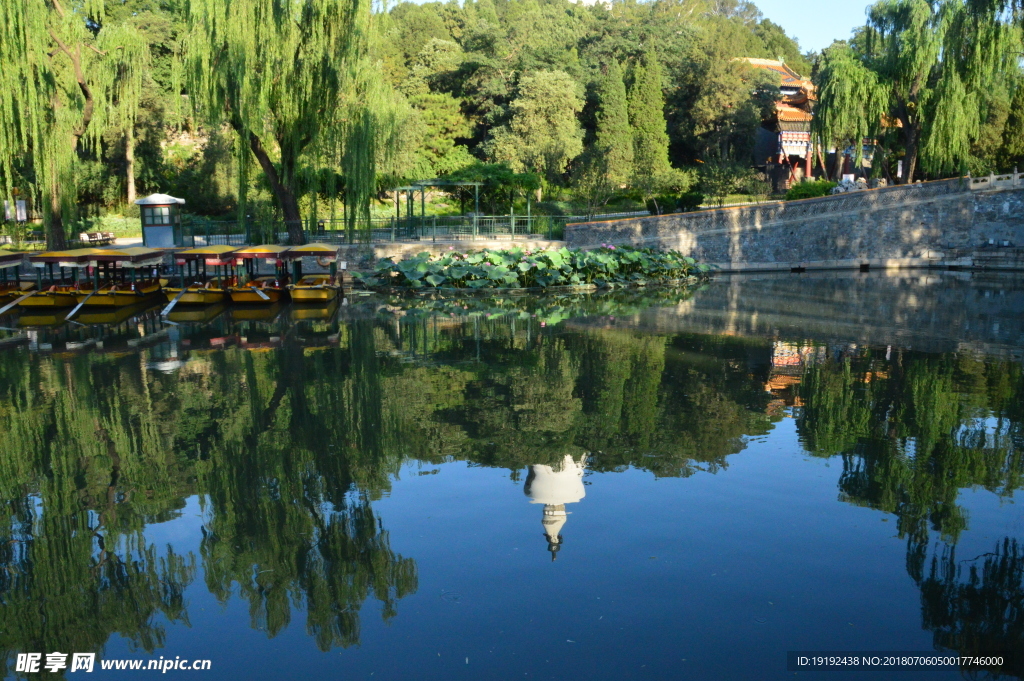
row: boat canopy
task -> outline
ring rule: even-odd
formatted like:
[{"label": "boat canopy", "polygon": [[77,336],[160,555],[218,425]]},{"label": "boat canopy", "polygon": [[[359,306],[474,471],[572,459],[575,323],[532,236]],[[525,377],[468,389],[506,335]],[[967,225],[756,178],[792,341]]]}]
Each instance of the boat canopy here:
[{"label": "boat canopy", "polygon": [[162,264],[165,253],[161,250],[143,247],[130,247],[119,249],[101,249],[90,258],[91,263],[112,262],[123,267],[132,268],[149,267]]},{"label": "boat canopy", "polygon": [[319,243],[313,243],[304,245],[291,247],[280,256],[284,259],[295,259],[303,257],[315,257],[330,262],[334,262],[338,260],[340,255],[340,249],[336,246]]},{"label": "boat canopy", "polygon": [[175,252],[175,258],[180,259],[217,259],[226,263],[230,261],[238,247],[227,245],[215,245]]},{"label": "boat canopy", "polygon": [[0,269],[4,269],[21,265],[24,253],[11,252],[0,250]]},{"label": "boat canopy", "polygon": [[246,259],[261,258],[281,258],[283,253],[289,250],[289,246],[271,245],[260,245],[240,248],[233,253],[233,257]]},{"label": "boat canopy", "polygon": [[82,248],[63,251],[50,251],[35,255],[29,256],[30,263],[37,267],[41,267],[45,264],[50,263],[58,263],[63,267],[77,267],[87,263],[93,259],[92,256],[104,249],[90,248]]}]

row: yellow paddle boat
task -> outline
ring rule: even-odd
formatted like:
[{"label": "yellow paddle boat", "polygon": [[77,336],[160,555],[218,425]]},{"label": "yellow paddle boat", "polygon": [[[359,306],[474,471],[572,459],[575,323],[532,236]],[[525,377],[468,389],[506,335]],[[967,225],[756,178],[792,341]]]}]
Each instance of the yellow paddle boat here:
[{"label": "yellow paddle boat", "polygon": [[230,274],[234,260],[234,253],[238,247],[234,246],[221,245],[190,249],[175,254],[175,263],[178,269],[178,285],[163,288],[168,302],[177,301],[177,305],[210,305],[228,301],[228,288],[236,283],[236,278]]},{"label": "yellow paddle boat", "polygon": [[[80,268],[87,266],[92,258],[101,249],[89,248],[62,251],[52,251],[30,256],[28,261],[36,268],[37,278],[36,292],[21,301],[18,305],[25,308],[60,308],[74,306],[78,301],[77,296],[79,287],[78,280],[78,272]],[[44,285],[43,271],[48,270],[48,278]],[[60,273],[58,278],[54,265],[59,267]],[[65,271],[70,268],[70,275],[65,277]]]},{"label": "yellow paddle boat", "polygon": [[[294,283],[287,286],[293,301],[300,303],[325,304],[335,299],[341,290],[342,276],[337,269],[341,251],[336,247],[325,244],[315,243],[290,248],[282,254],[282,259],[292,264]],[[316,258],[317,265],[330,268],[327,274],[312,274],[301,277],[301,259],[307,257]]]},{"label": "yellow paddle boat", "polygon": [[148,298],[158,296],[165,281],[159,278],[157,272],[165,257],[164,251],[142,247],[131,247],[120,249],[99,249],[90,258],[90,265],[93,269],[94,279],[90,284],[79,284],[77,292],[77,302],[88,307],[125,307],[135,305]]},{"label": "yellow paddle boat", "polygon": [[[282,255],[288,250],[288,246],[270,245],[261,245],[240,248],[233,253],[236,266],[240,272],[237,283],[227,289],[233,303],[274,304],[287,298],[289,293],[287,288],[288,278]],[[275,267],[274,275],[259,275],[259,263],[261,259]]]},{"label": "yellow paddle boat", "polygon": [[37,285],[33,282],[21,282],[20,277],[20,269],[23,259],[23,253],[0,250],[0,305],[4,305],[33,290]]}]

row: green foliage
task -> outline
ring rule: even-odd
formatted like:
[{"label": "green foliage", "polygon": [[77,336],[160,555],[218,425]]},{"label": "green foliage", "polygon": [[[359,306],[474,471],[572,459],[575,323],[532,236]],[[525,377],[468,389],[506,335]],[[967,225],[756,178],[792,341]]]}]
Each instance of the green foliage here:
[{"label": "green foliage", "polygon": [[988,91],[1002,83],[1008,74],[1018,74],[1020,69],[1015,56],[1020,50],[1020,32],[993,3],[972,3],[961,0],[881,0],[870,7],[868,25],[860,31],[850,47],[840,42],[824,52],[819,78],[819,101],[813,126],[825,146],[873,136],[889,138],[883,142],[891,148],[897,139],[904,157],[902,182],[912,181],[919,169],[933,176],[958,172],[971,157],[972,147],[980,138],[989,107],[982,105]]},{"label": "green foliage", "polygon": [[482,289],[487,288],[524,288],[592,284],[604,286],[637,285],[684,278],[704,273],[703,267],[690,258],[674,251],[607,246],[591,251],[562,249],[543,251],[518,249],[444,254],[436,257],[426,252],[396,262],[391,258],[381,259],[372,274],[362,278],[370,286],[395,286],[415,289],[431,287]]},{"label": "green foliage", "polygon": [[723,205],[727,196],[736,192],[740,189],[740,185],[749,174],[749,169],[742,164],[728,160],[716,159],[711,159],[701,165],[699,173],[701,190],[708,199],[720,206]]},{"label": "green foliage", "polygon": [[75,3],[66,9],[60,1],[11,0],[0,3],[0,23],[7,28],[0,36],[0,181],[4,198],[12,201],[15,186],[31,197],[44,214],[48,226],[47,243],[52,249],[66,246],[65,222],[76,218],[77,180],[81,155],[98,152],[106,132],[133,127],[140,98],[143,76],[149,65],[149,52],[140,32],[132,24],[108,20],[102,1]]},{"label": "green foliage", "polygon": [[785,195],[785,201],[793,200],[815,198],[829,195],[832,189],[837,186],[835,182],[824,180],[806,181],[792,185]]},{"label": "green foliage", "polygon": [[[478,182],[483,183],[479,188],[481,207],[483,211],[493,213],[504,212],[512,198],[536,191],[541,185],[541,178],[536,174],[528,172],[522,173],[513,172],[506,164],[491,164],[476,162],[471,165],[449,174],[442,179],[446,181],[457,182]],[[445,191],[471,211],[475,200],[474,186],[466,187],[446,187]]]},{"label": "green foliage", "polygon": [[566,169],[569,163],[581,153],[583,132],[576,118],[583,105],[578,86],[565,71],[539,71],[520,78],[518,95],[511,103],[511,120],[508,125],[496,129],[486,147],[488,156],[499,162],[507,163],[514,171],[538,173],[550,182],[555,182]]},{"label": "green foliage", "polygon": [[[346,202],[367,211],[369,198],[376,187],[375,166],[385,149],[376,148],[395,128],[396,110],[366,62],[371,29],[369,4],[358,0],[232,0],[188,0],[188,33],[184,41],[184,58],[188,89],[197,114],[213,124],[228,123],[259,164],[295,244],[303,241],[298,185],[315,183],[321,166],[344,169]],[[239,160],[248,165],[250,153],[242,153]],[[239,187],[243,204],[245,185]],[[338,187],[326,188],[333,196]]]},{"label": "green foliage", "polygon": [[680,194],[677,200],[677,206],[680,211],[687,212],[698,210],[704,202],[706,197],[701,191],[690,191]]},{"label": "green foliage", "polygon": [[631,86],[629,92],[629,119],[634,131],[634,144],[633,167],[636,184],[643,184],[651,178],[659,177],[669,170],[668,149],[669,143],[664,112],[665,101],[664,97],[661,66],[656,56],[650,53],[634,64],[631,75]]},{"label": "green foliage", "polygon": [[[879,81],[878,74],[864,64],[845,43],[838,42],[823,51],[819,64],[818,85],[819,100],[812,123],[812,132],[828,147],[837,144],[844,147],[852,140],[860,140],[871,135],[887,112],[886,105],[887,94]],[[859,163],[862,151],[861,144],[853,144],[857,154],[855,162]]]},{"label": "green foliage", "polygon": [[1004,129],[1002,133],[1002,145],[1000,154],[1003,160],[1003,170],[1007,170],[1013,167],[1024,167],[1024,83],[1017,81]]},{"label": "green foliage", "polygon": [[[741,159],[771,93],[734,59],[743,56],[784,57],[791,65],[800,61],[798,45],[749,6],[729,2],[708,13],[656,3],[615,3],[612,12],[564,2],[399,3],[374,14],[363,0],[197,0],[100,2],[71,0],[62,21],[52,0],[11,0],[0,7],[0,20],[12,28],[2,56],[5,89],[1,139],[0,181],[8,198],[16,186],[37,210],[73,221],[78,213],[122,212],[135,196],[159,191],[183,196],[192,210],[207,216],[241,212],[297,222],[340,210],[352,229],[364,225],[372,198],[390,187],[457,171],[479,159],[499,159],[515,170],[537,172],[557,199],[567,186],[580,190],[576,161],[585,147],[607,151],[610,182],[639,200],[674,191],[669,166],[684,167],[714,148]],[[94,101],[89,125],[79,126],[71,119],[87,110],[69,61],[47,34],[52,27],[74,54],[81,45],[83,72]],[[632,76],[633,105],[626,95],[621,71],[629,65]],[[634,173],[632,157],[637,140],[643,169]],[[56,142],[56,132],[78,135],[83,137]]]},{"label": "green foliage", "polygon": [[614,154],[612,149],[593,146],[586,150],[576,162],[572,175],[572,185],[576,198],[586,206],[587,215],[593,215],[599,207],[605,205],[616,193],[618,189],[618,184],[613,178],[610,168]]},{"label": "green foliage", "polygon": [[739,188],[741,192],[754,198],[755,202],[762,202],[768,199],[772,193],[772,185],[766,174],[749,169],[739,183]]},{"label": "green foliage", "polygon": [[450,95],[443,93],[424,93],[411,96],[408,102],[420,113],[421,136],[416,145],[421,159],[414,170],[420,179],[445,175],[462,169],[472,164],[475,160],[465,147],[456,143],[457,138],[467,137],[470,132],[468,123],[460,110],[458,101]]},{"label": "green foliage", "polygon": [[[812,65],[800,51],[796,42],[786,34],[784,28],[766,18],[758,23],[753,32],[759,38],[764,42],[766,54],[769,58],[782,60],[785,64],[797,72],[808,76],[812,70]],[[753,54],[749,56],[759,56]]]},{"label": "green foliage", "polygon": [[626,91],[621,68],[614,58],[607,67],[607,71],[599,81],[598,96],[598,110],[596,116],[596,126],[594,147],[607,157],[607,176],[612,182],[620,184],[627,183],[633,174],[634,148],[629,118]]}]

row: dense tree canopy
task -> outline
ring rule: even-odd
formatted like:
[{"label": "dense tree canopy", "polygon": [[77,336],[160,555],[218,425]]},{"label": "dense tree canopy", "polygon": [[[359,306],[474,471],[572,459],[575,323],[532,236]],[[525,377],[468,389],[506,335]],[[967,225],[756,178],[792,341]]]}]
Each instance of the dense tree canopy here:
[{"label": "dense tree canopy", "polygon": [[753,4],[736,0],[657,0],[586,5],[564,0],[478,0],[400,4],[376,10],[361,0],[119,0],[15,0],[1,4],[0,18],[9,29],[0,40],[4,94],[0,96],[0,183],[6,200],[21,198],[50,226],[50,245],[61,245],[78,215],[120,211],[137,195],[160,191],[185,197],[189,210],[202,214],[287,220],[293,241],[302,238],[302,223],[339,210],[354,229],[390,187],[458,172],[485,161],[543,175],[547,195],[593,197],[607,192],[640,199],[688,186],[670,171],[697,167],[710,159],[724,167],[749,166],[756,132],[779,98],[777,77],[749,66],[741,57],[780,59],[819,86],[815,131],[822,147],[843,149],[859,138],[877,139],[875,173],[892,174],[903,159],[903,179],[1008,169],[1024,161],[1019,27],[999,2],[883,0],[871,8],[867,25],[820,55],[804,54],[783,28],[763,18]]},{"label": "dense tree canopy", "polygon": [[1020,31],[1016,26],[1000,21],[1000,14],[963,0],[881,0],[870,7],[868,24],[849,45],[838,42],[824,52],[819,75],[820,95],[814,125],[824,145],[853,143],[859,157],[861,144],[855,142],[868,137],[882,137],[882,147],[903,158],[901,182],[912,181],[920,170],[932,177],[953,173],[972,164],[1003,165],[998,158],[1007,116],[999,111],[1008,108],[1009,91],[1018,87]]},{"label": "dense tree canopy", "polygon": [[0,36],[0,169],[5,197],[13,197],[15,186],[23,193],[36,195],[49,225],[48,243],[55,248],[65,246],[64,221],[75,217],[77,205],[76,184],[79,155],[96,151],[106,131],[133,128],[140,97],[142,76],[148,65],[148,52],[142,35],[131,23],[108,20],[102,0],[65,4],[60,0],[13,0],[0,6],[0,20],[6,28]]}]

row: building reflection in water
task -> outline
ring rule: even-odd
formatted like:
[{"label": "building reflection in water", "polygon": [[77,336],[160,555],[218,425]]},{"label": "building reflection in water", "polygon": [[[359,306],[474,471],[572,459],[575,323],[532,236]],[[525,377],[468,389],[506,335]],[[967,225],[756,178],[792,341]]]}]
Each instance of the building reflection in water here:
[{"label": "building reflection in water", "polygon": [[567,454],[557,469],[548,465],[531,465],[523,491],[530,499],[530,503],[544,505],[542,522],[552,560],[555,560],[563,542],[561,531],[567,519],[566,504],[579,502],[585,495],[583,477],[587,461],[587,455],[583,453],[578,462]]}]

